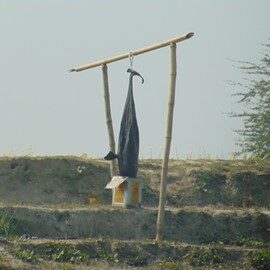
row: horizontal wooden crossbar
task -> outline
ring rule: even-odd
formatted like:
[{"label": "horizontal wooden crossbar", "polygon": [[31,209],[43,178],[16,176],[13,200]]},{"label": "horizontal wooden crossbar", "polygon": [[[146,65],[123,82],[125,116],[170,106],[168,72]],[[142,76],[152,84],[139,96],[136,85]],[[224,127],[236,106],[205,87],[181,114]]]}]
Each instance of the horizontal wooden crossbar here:
[{"label": "horizontal wooden crossbar", "polygon": [[126,53],[116,56],[103,60],[84,65],[80,66],[74,68],[69,70],[71,72],[78,72],[96,67],[106,64],[118,61],[129,57],[138,55],[151,51],[164,47],[168,46],[172,43],[177,43],[185,40],[190,38],[195,34],[191,32],[185,35],[174,38],[161,43],[160,43],[150,46],[134,51]]}]

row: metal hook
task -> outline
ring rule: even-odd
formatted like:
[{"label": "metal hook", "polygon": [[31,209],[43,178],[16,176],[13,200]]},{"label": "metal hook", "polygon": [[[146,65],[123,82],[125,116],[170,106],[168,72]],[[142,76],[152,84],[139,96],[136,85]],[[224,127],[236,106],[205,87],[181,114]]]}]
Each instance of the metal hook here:
[{"label": "metal hook", "polygon": [[132,70],[133,64],[134,57],[133,52],[129,52],[129,55],[130,67]]}]

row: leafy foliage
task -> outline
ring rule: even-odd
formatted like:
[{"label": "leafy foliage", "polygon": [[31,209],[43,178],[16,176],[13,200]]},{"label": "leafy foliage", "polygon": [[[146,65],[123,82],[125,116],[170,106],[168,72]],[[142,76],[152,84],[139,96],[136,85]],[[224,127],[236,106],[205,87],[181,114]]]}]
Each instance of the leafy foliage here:
[{"label": "leafy foliage", "polygon": [[240,246],[248,246],[261,247],[263,246],[263,242],[257,240],[252,237],[248,237],[240,235],[236,237],[236,238],[229,241],[225,244],[228,244]]},{"label": "leafy foliage", "polygon": [[270,247],[267,248],[256,253],[254,257],[252,259],[252,266],[253,266],[257,269],[265,270],[270,269]]},{"label": "leafy foliage", "polygon": [[202,249],[193,249],[190,256],[190,264],[193,266],[209,266],[213,265],[220,264],[224,263],[226,260],[226,255],[223,249],[219,248],[209,248],[208,250]]},{"label": "leafy foliage", "polygon": [[38,257],[34,252],[34,251],[25,250],[18,248],[16,248],[13,253],[14,253],[15,256],[19,259],[20,259],[25,262],[36,263],[38,262]]},{"label": "leafy foliage", "polygon": [[165,261],[163,262],[164,261],[160,262],[156,268],[153,268],[153,270],[157,269],[158,270],[164,269],[169,270],[180,270],[184,269],[184,266],[179,262],[175,262]]},{"label": "leafy foliage", "polygon": [[248,76],[246,84],[232,82],[233,85],[244,89],[244,91],[233,94],[239,98],[238,103],[243,104],[247,110],[241,113],[231,113],[231,117],[239,117],[243,119],[244,123],[244,128],[235,131],[242,137],[237,144],[242,147],[241,153],[250,154],[254,157],[265,158],[270,158],[270,39],[268,44],[264,44],[265,52],[259,63],[257,64],[250,62],[241,61],[238,63],[242,66],[238,67]]},{"label": "leafy foliage", "polygon": [[22,246],[15,249],[14,255],[18,258],[24,261],[31,262],[36,262],[41,259],[44,260],[49,260],[53,261],[60,262],[79,263],[88,261],[88,257],[87,254],[83,253],[78,250],[72,245],[60,245],[52,243],[47,243],[49,244],[42,245],[41,244],[39,248],[33,249],[35,248],[26,248]]},{"label": "leafy foliage", "polygon": [[8,210],[4,210],[0,215],[0,235],[5,235],[3,236],[7,237],[15,233],[17,228],[18,224],[17,220],[14,217],[14,213],[10,213]]}]

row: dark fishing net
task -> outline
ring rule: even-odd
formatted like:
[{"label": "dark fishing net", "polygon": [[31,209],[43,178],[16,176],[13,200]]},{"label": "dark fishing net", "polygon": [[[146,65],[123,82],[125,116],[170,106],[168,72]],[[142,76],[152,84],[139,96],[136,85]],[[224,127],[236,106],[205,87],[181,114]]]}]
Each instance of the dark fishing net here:
[{"label": "dark fishing net", "polygon": [[119,169],[120,175],[124,176],[135,177],[137,176],[138,165],[139,145],[139,131],[137,122],[135,106],[133,94],[133,73],[131,73],[129,79],[129,86],[126,100],[121,122],[119,137],[118,142],[118,159]]},{"label": "dark fishing net", "polygon": [[118,148],[117,155],[111,152],[104,158],[110,160],[114,158],[118,158],[119,173],[121,176],[136,177],[138,169],[139,144],[139,131],[137,122],[135,106],[133,94],[133,76],[136,75],[141,76],[143,84],[143,79],[140,74],[133,70],[129,69],[128,68],[128,72],[130,72],[129,83],[128,91],[124,109],[121,121],[118,143]]}]

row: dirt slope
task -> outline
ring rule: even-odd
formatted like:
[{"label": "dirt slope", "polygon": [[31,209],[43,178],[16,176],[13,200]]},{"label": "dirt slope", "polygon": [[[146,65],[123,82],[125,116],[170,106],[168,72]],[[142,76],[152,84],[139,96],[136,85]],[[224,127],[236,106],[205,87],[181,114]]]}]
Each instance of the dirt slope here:
[{"label": "dirt slope", "polygon": [[[66,209],[61,209],[38,207],[12,206],[14,207],[0,207],[0,217],[8,217],[11,221],[9,225],[10,234],[20,235],[18,236],[26,235],[30,237],[61,239],[102,238],[108,238],[124,240],[132,240],[154,239],[156,232],[157,209],[146,208],[138,209],[124,209],[117,207],[82,208]],[[233,209],[229,210],[221,209],[217,210],[210,208],[187,207],[179,209],[167,209],[165,215],[164,238],[173,241],[179,241],[190,243],[204,244],[221,242],[226,243],[232,243],[240,238],[248,239],[252,239],[270,244],[270,234],[268,230],[270,227],[270,211],[262,210],[253,210]]]},{"label": "dirt slope", "polygon": [[164,238],[169,241],[158,244],[153,240],[155,236],[161,164],[161,160],[142,160],[139,165],[139,175],[143,180],[143,207],[139,209],[124,209],[111,206],[111,191],[103,189],[110,180],[108,163],[101,160],[84,159],[76,157],[21,157],[19,158],[0,158],[0,235],[5,237],[0,239],[0,269],[137,269],[161,270],[168,269],[253,269],[269,269],[269,248],[264,249],[270,242],[270,161],[239,161],[205,160],[187,161],[171,160],[169,167],[167,201],[165,219]]},{"label": "dirt slope", "polygon": [[[31,204],[39,205],[50,204],[87,204],[90,197],[96,197],[100,204],[111,204],[111,191],[103,189],[110,179],[108,163],[101,160],[85,159],[74,157],[24,157],[20,158],[0,158],[0,203]],[[188,161],[172,160],[169,167],[167,204],[176,207],[180,207],[188,205],[203,206],[208,205],[227,206],[270,207],[270,162],[240,161],[216,161],[206,160]],[[142,160],[139,165],[139,176],[144,180],[143,205],[158,205],[158,199],[161,164],[161,160]]]},{"label": "dirt slope", "polygon": [[42,204],[69,203],[80,204],[84,204],[89,196],[98,196],[100,201],[106,204],[111,202],[111,195],[110,191],[104,189],[105,185],[110,180],[107,163],[90,160],[85,160],[74,157],[59,157],[37,158],[26,158],[0,159],[0,182],[1,186],[0,193],[1,203],[14,203],[33,204],[37,205]]}]

